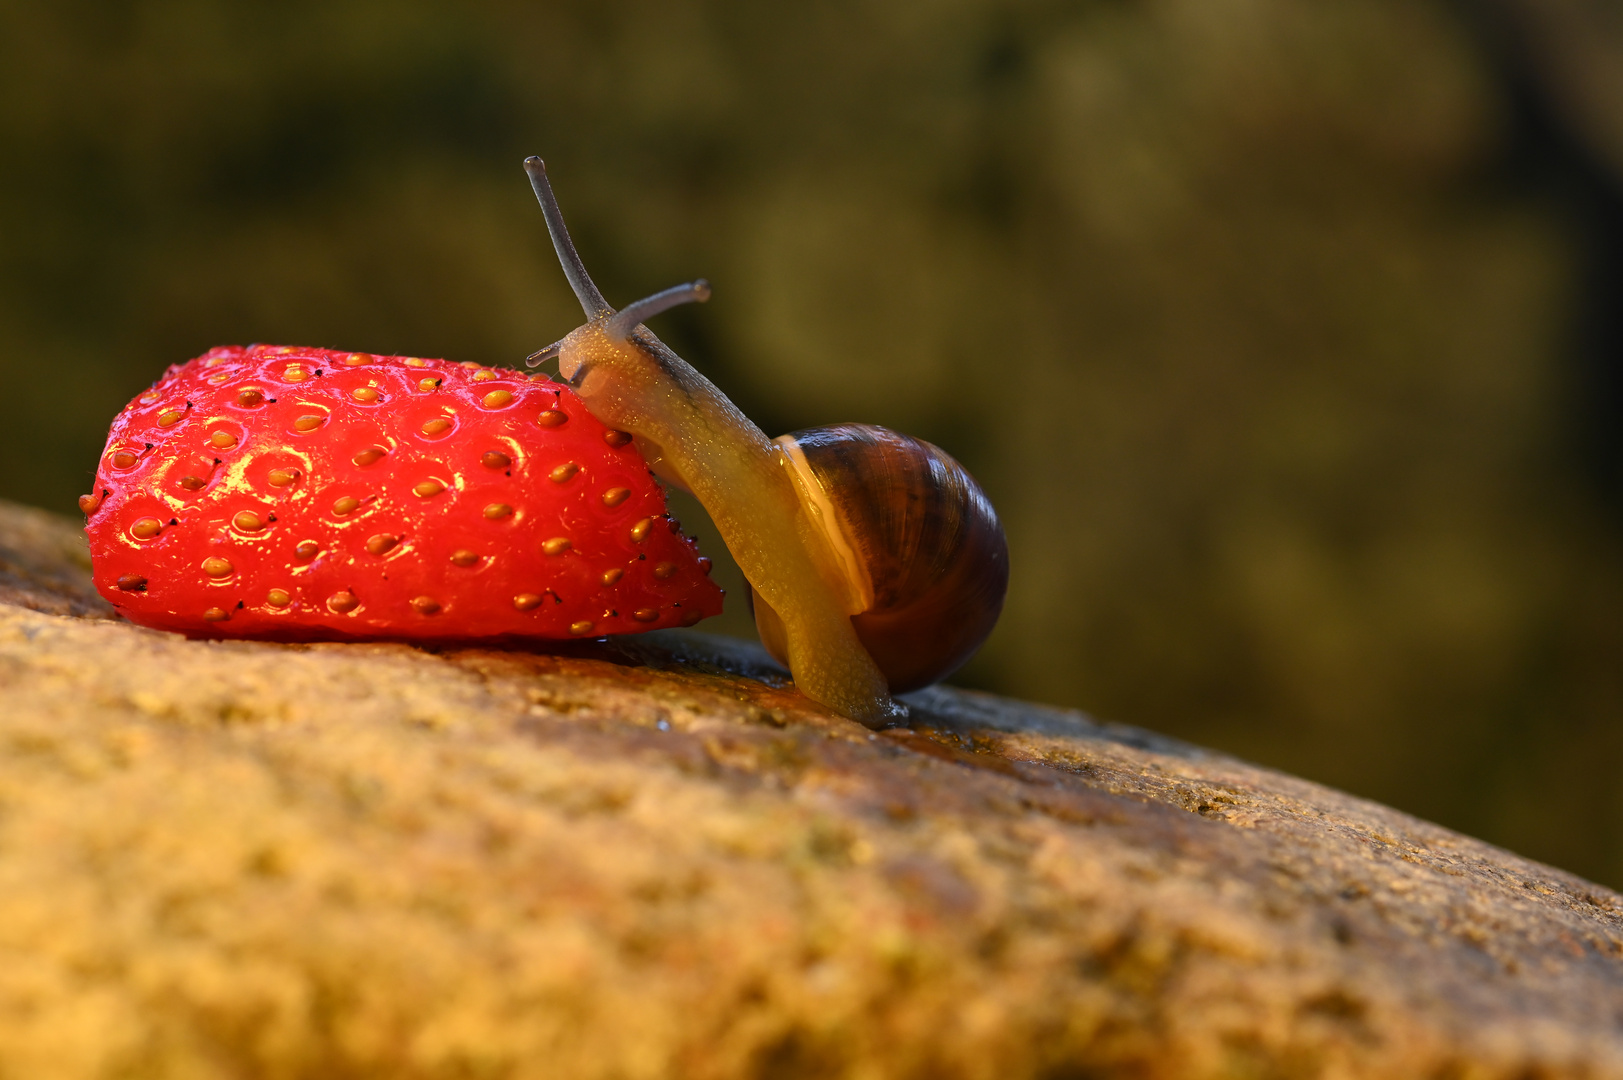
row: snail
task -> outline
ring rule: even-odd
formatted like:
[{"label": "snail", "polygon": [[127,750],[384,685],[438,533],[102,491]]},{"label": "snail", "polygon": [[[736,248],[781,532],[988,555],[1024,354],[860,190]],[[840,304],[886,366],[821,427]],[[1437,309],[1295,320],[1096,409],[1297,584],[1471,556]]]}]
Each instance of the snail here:
[{"label": "snail", "polygon": [[958,670],[990,632],[1001,610],[1008,577],[1007,542],[992,506],[968,472],[938,447],[879,427],[846,423],[770,439],[713,385],[642,324],[672,306],[708,300],[711,289],[702,279],[661,291],[617,311],[604,301],[570,239],[541,158],[529,157],[524,164],[564,271],[587,322],[529,358],[531,367],[556,357],[561,377],[570,382],[598,420],[631,434],[656,474],[694,494],[708,512],[749,583],[758,631],[766,648],[789,668],[800,693],[865,724],[881,724],[906,714],[890,695],[928,685]]}]

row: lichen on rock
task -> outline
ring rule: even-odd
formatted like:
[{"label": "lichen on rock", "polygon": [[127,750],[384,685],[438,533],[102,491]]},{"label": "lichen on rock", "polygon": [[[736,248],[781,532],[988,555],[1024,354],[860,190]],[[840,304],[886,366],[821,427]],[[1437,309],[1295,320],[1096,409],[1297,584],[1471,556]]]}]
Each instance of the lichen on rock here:
[{"label": "lichen on rock", "polygon": [[672,633],[546,651],[193,641],[116,622],[90,591],[71,524],[9,506],[0,517],[0,1076],[606,1077],[1623,1076],[1623,896],[1361,799],[1137,730],[1094,723],[1080,714],[943,688],[911,696],[912,726],[876,733],[806,703],[756,648],[703,635]]}]

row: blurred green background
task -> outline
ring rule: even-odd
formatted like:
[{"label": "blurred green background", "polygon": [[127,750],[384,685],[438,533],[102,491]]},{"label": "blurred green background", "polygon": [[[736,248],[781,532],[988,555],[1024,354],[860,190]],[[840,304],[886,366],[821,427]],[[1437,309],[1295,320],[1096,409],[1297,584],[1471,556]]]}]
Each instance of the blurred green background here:
[{"label": "blurred green background", "polygon": [[[617,304],[702,273],[716,299],[663,317],[658,331],[771,432],[848,419],[881,423],[939,442],[976,472],[1007,521],[1014,580],[1002,626],[958,681],[1148,726],[1373,797],[1614,885],[1623,879],[1623,561],[1615,451],[1619,207],[1603,26],[1582,33],[1586,0],[1536,7],[1406,0],[839,0],[825,4],[182,0],[0,1],[0,496],[74,513],[114,411],[165,368],[217,344],[266,340],[511,364],[579,321],[519,164],[543,153],[590,269]],[[751,633],[736,587],[720,630]]]}]

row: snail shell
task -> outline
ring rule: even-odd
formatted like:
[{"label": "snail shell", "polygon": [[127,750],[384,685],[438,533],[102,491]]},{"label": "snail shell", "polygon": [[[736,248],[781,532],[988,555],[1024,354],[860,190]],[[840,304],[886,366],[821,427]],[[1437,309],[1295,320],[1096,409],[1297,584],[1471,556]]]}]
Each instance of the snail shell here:
[{"label": "snail shell", "polygon": [[[848,580],[856,634],[896,694],[932,684],[960,668],[989,634],[1001,612],[1008,581],[1008,554],[1005,536],[992,505],[974,479],[959,463],[935,445],[875,425],[843,424],[791,433],[777,440],[792,465],[811,517],[821,525]],[[761,640],[777,659],[787,664],[787,643],[779,615],[750,591]]]}]

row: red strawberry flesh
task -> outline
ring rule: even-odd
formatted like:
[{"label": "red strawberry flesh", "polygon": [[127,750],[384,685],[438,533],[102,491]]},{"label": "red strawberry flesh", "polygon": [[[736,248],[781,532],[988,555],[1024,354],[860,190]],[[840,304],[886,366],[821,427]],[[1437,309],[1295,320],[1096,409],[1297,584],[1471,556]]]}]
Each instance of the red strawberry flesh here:
[{"label": "red strawberry flesh", "polygon": [[434,360],[301,348],[221,347],[170,371],[114,419],[92,495],[83,498],[97,590],[133,622],[195,636],[295,640],[355,638],[454,640],[513,636],[560,639],[685,626],[721,611],[722,592],[708,577],[709,564],[666,512],[663,493],[629,439],[598,422],[567,385],[517,372]]}]

